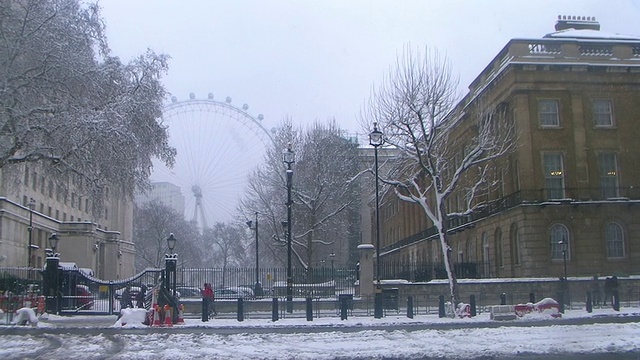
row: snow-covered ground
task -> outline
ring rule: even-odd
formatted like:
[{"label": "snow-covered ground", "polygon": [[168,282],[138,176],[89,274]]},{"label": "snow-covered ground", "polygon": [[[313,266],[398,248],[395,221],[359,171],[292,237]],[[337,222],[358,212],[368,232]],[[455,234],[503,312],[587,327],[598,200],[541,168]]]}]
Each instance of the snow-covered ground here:
[{"label": "snow-covered ground", "polygon": [[[282,319],[276,322],[265,320],[250,320],[242,322],[216,319],[204,323],[196,319],[186,319],[184,324],[165,331],[147,333],[140,324],[128,323],[124,327],[112,317],[104,317],[105,324],[113,322],[108,331],[68,332],[69,326],[95,328],[97,319],[93,317],[64,318],[52,316],[47,320],[39,322],[36,328],[26,328],[23,335],[0,335],[0,359],[44,358],[51,359],[236,359],[419,359],[427,358],[470,359],[478,358],[491,359],[507,358],[527,354],[602,354],[606,356],[631,352],[640,358],[640,322],[575,325],[561,325],[559,320],[548,317],[525,318],[507,322],[513,326],[485,327],[481,324],[490,321],[487,313],[470,319],[441,319],[433,315],[421,315],[411,319],[401,316],[388,316],[382,319],[355,317],[342,321],[338,318],[320,318],[308,323],[305,319]],[[624,309],[619,313],[604,308],[589,314],[584,311],[568,311],[563,318],[572,318],[638,315],[639,309]],[[43,328],[59,328],[59,332],[30,335],[29,330]],[[434,329],[422,330],[410,330],[412,324],[431,324]],[[445,324],[468,325],[458,329],[437,328]],[[394,326],[394,330],[367,329],[379,325]],[[348,331],[339,331],[340,327],[363,327]],[[542,321],[548,326],[530,326],[533,321],[538,325]],[[130,331],[120,332],[121,327]],[[223,331],[241,327],[235,331]],[[318,326],[321,330],[309,329]],[[284,330],[294,328],[300,331]]]}]

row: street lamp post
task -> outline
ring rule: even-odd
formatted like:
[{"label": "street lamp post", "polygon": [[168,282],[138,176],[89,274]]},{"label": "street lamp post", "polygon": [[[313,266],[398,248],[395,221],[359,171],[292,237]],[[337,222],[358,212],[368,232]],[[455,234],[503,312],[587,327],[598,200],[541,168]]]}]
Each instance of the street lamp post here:
[{"label": "street lamp post", "polygon": [[562,240],[559,241],[559,243],[562,247],[563,262],[564,270],[564,279],[566,282],[567,278],[567,245],[565,237],[563,236]]},{"label": "street lamp post", "polygon": [[378,148],[384,144],[383,133],[378,128],[376,122],[373,122],[374,128],[369,137],[370,143],[374,148],[375,181],[375,187],[376,197],[375,195],[376,207],[375,211],[376,219],[376,288],[374,302],[374,318],[382,318],[383,314],[382,307],[382,292],[380,280],[380,262],[380,230],[379,207],[379,178],[378,171],[379,173],[378,158]]},{"label": "street lamp post", "polygon": [[56,233],[52,233],[48,240],[49,242],[50,250],[47,255],[46,264],[46,275],[44,281],[44,290],[43,294],[45,298],[46,311],[51,314],[59,314],[60,308],[60,292],[59,269],[59,254],[56,253],[56,249],[59,241],[59,237]]},{"label": "street lamp post", "polygon": [[165,254],[165,280],[164,287],[171,292],[175,298],[176,292],[177,278],[176,274],[177,268],[177,254],[173,253],[177,240],[172,232],[167,239],[167,245],[169,250],[169,254]]},{"label": "street lamp post", "polygon": [[[258,242],[259,236],[258,229],[258,213],[256,210],[255,215],[255,256],[256,260],[255,269],[255,277],[256,281],[254,287],[254,294],[257,298],[263,295],[261,284],[259,280],[259,247]],[[250,220],[246,222],[246,223],[251,230],[252,228],[252,221]]]},{"label": "street lamp post", "polygon": [[291,195],[292,189],[292,179],[293,175],[292,164],[295,163],[295,154],[291,148],[291,143],[283,153],[283,161],[287,166],[286,175],[287,197],[287,204],[286,202],[287,210],[287,311],[291,313],[293,311],[292,296],[293,298],[292,285],[292,230],[292,199]]},{"label": "street lamp post", "polygon": [[[333,282],[335,280],[334,271],[334,262],[336,254],[332,252],[332,253],[329,254],[330,259],[331,263],[331,278]],[[335,284],[334,285],[335,287]]]},{"label": "street lamp post", "polygon": [[35,244],[34,246],[32,241],[33,225],[33,213],[35,206],[35,201],[32,197],[28,204],[28,206],[30,210],[29,218],[28,237],[28,267],[31,268],[32,264],[32,251],[34,248],[38,248]]}]

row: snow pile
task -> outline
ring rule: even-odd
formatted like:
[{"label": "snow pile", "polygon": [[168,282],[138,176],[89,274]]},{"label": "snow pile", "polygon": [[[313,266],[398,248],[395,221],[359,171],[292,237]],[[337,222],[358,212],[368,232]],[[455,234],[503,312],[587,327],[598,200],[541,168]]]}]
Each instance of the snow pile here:
[{"label": "snow pile", "polygon": [[37,326],[38,322],[38,319],[33,309],[26,307],[24,307],[17,310],[15,318],[13,320],[12,324],[23,325],[29,324],[32,326]]},{"label": "snow pile", "polygon": [[116,327],[124,327],[122,326],[131,327],[147,327],[147,325],[142,324],[145,322],[147,315],[147,310],[143,308],[126,308],[121,310],[120,317],[113,326]]}]

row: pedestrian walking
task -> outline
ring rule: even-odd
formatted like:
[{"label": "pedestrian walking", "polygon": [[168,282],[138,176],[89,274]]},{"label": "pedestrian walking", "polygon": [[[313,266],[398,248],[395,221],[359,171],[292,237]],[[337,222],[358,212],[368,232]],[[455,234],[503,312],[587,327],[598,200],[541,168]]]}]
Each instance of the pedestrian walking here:
[{"label": "pedestrian walking", "polygon": [[217,316],[214,306],[214,293],[212,287],[210,283],[204,283],[204,287],[202,291],[202,322],[208,321],[212,314]]},{"label": "pedestrian walking", "polygon": [[139,308],[145,308],[145,304],[146,292],[147,289],[145,285],[143,285],[145,284],[141,285],[140,290],[136,296],[136,307]]},{"label": "pedestrian walking", "polygon": [[123,291],[121,297],[120,301],[121,309],[129,308],[133,308],[133,305],[130,292],[130,287],[128,284]]}]

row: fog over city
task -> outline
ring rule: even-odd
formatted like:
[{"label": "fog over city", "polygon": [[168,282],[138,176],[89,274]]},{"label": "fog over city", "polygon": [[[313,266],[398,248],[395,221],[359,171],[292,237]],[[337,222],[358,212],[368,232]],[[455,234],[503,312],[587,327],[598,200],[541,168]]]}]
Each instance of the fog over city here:
[{"label": "fog over city", "polygon": [[164,80],[167,90],[183,101],[193,92],[198,98],[206,98],[209,92],[222,102],[228,95],[239,108],[247,102],[251,115],[263,114],[266,126],[273,127],[289,115],[295,123],[306,124],[335,117],[342,127],[352,133],[368,133],[356,120],[373,86],[378,84],[406,45],[413,48],[434,47],[448,55],[455,71],[460,73],[460,93],[465,92],[469,84],[511,38],[539,38],[552,31],[558,15],[595,16],[604,32],[638,35],[637,20],[640,16],[640,2],[628,0],[609,2],[594,0],[546,1],[429,1],[413,0],[399,1],[361,0],[299,1],[295,0],[199,1],[140,0],[130,1],[100,1],[107,27],[108,40],[114,54],[127,61],[146,47],[170,55],[169,72]]}]

